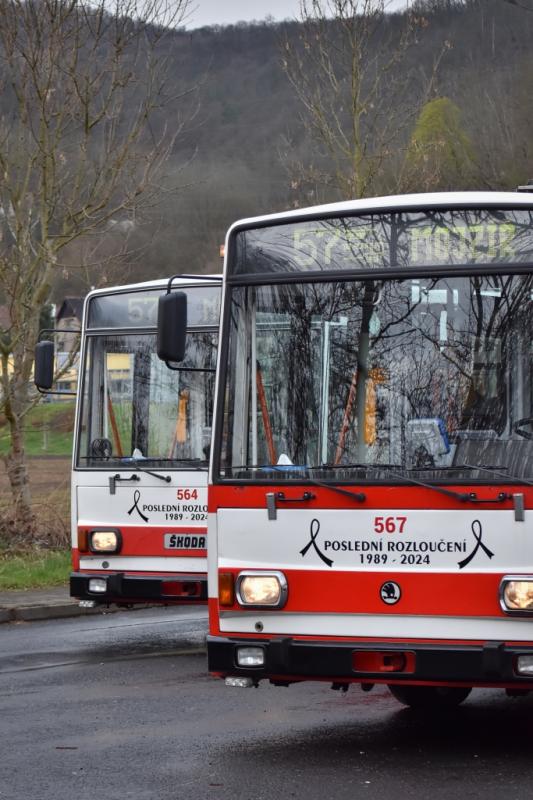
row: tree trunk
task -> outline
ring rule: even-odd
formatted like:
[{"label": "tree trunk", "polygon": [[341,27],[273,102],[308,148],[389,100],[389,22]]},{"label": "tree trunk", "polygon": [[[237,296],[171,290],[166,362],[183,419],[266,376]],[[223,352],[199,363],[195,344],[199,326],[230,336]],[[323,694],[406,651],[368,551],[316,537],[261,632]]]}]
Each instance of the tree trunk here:
[{"label": "tree trunk", "polygon": [[14,531],[17,536],[26,539],[31,538],[35,525],[35,521],[31,506],[31,495],[28,472],[26,465],[24,442],[24,437],[22,429],[22,420],[11,414],[8,418],[11,436],[11,446],[7,455],[3,457],[11,489],[13,506],[13,517]]}]

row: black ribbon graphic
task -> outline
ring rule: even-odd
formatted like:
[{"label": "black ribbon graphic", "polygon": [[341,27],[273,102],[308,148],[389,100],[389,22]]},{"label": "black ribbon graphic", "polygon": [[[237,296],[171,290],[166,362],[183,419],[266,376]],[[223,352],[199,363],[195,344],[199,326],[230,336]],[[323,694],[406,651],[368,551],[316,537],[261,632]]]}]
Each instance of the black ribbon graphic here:
[{"label": "black ribbon graphic", "polygon": [[482,528],[480,520],[475,520],[472,522],[471,529],[476,540],[476,544],[470,555],[458,563],[459,568],[461,569],[468,565],[475,556],[480,547],[490,559],[495,555],[482,541]]},{"label": "black ribbon graphic", "polygon": [[142,513],[138,505],[138,501],[140,500],[140,491],[136,490],[134,493],[134,502],[132,506],[128,512],[127,512],[130,516],[135,509],[140,516],[145,522],[149,522],[149,518]]},{"label": "black ribbon graphic", "polygon": [[313,519],[310,528],[310,541],[300,552],[303,558],[306,554],[312,545],[316,552],[323,562],[330,567],[333,565],[333,561],[323,554],[316,542],[317,535],[320,529],[320,524],[317,519]]}]

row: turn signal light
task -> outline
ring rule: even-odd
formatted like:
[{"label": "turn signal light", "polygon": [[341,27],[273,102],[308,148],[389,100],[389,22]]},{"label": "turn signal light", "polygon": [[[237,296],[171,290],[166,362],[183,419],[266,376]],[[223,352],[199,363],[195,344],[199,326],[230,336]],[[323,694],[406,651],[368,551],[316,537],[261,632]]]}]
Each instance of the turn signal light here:
[{"label": "turn signal light", "polygon": [[219,604],[226,607],[234,605],[235,596],[234,583],[234,577],[232,573],[219,573]]},{"label": "turn signal light", "polygon": [[78,549],[81,551],[86,551],[89,549],[88,542],[88,531],[85,529],[79,529],[78,532]]}]

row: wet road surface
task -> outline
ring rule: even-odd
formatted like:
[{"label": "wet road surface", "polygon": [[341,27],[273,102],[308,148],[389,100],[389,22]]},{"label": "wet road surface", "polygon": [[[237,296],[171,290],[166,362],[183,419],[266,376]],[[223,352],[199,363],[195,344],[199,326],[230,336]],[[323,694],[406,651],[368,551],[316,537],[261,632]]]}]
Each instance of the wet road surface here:
[{"label": "wet road surface", "polygon": [[179,653],[188,648],[204,649],[207,630],[207,609],[191,606],[177,610],[168,608],[138,610],[134,612],[122,612],[42,622],[8,624],[0,629],[0,676],[5,673],[79,664],[89,664],[101,661],[130,660],[144,657],[151,658]]},{"label": "wet road surface", "polygon": [[331,691],[328,685],[305,683],[288,688],[230,689],[206,674],[205,656],[199,651],[207,624],[204,610],[187,608],[185,612],[154,610],[62,621],[2,626],[0,636],[0,800],[120,800],[124,798],[173,800],[195,798],[266,800],[281,798],[332,799],[475,798],[486,800],[520,800],[533,796],[532,738],[533,696],[513,700],[500,691],[476,690],[461,708],[445,713],[416,713],[403,709],[382,686],[367,694],[354,687],[346,694]]}]

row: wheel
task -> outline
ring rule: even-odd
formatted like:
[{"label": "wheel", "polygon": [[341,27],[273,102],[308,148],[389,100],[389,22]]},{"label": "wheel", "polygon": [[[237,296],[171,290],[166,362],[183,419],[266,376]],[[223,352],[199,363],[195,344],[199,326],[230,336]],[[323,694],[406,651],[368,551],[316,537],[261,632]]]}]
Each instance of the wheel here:
[{"label": "wheel", "polygon": [[429,710],[437,708],[448,708],[456,706],[463,702],[467,698],[471,691],[471,687],[406,686],[396,684],[387,686],[392,695],[401,703],[412,708],[426,708]]}]

